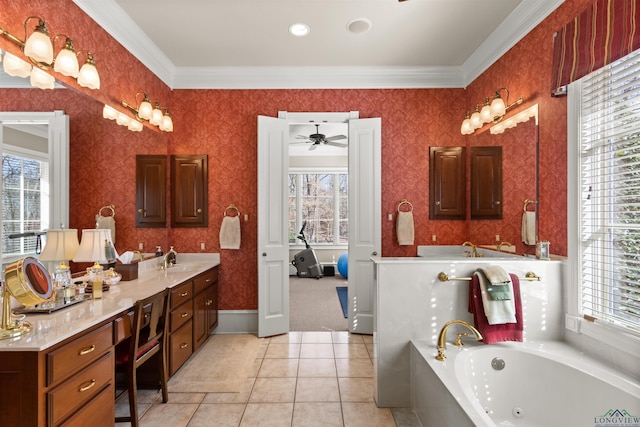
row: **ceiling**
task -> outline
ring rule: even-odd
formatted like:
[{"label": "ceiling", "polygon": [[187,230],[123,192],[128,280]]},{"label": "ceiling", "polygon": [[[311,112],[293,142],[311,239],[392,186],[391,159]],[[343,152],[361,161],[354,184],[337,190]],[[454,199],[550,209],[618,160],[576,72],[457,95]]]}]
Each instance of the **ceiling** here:
[{"label": "ceiling", "polygon": [[[171,88],[384,88],[465,87],[565,0],[558,0],[396,0],[181,0],[72,0]],[[288,33],[288,27],[295,23],[305,23],[311,28],[308,35],[299,38]],[[352,32],[346,27],[354,19],[358,28],[370,26],[366,32]]]}]

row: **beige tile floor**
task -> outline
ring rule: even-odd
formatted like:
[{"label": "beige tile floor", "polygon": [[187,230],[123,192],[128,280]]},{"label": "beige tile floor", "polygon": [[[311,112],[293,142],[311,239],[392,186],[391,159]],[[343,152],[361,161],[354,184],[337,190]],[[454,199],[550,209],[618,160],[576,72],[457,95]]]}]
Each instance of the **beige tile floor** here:
[{"label": "beige tile floor", "polygon": [[[351,334],[347,332],[291,332],[287,334],[264,339],[248,378],[240,393],[172,393],[169,388],[169,402],[163,405],[158,392],[141,390],[139,396],[140,425],[145,426],[189,427],[210,426],[222,427],[231,426],[335,426],[348,427],[397,426],[390,408],[377,408],[373,399],[373,345],[371,336]],[[116,408],[116,414],[127,415],[125,398]],[[116,426],[125,426],[129,423],[120,423]],[[400,413],[400,418],[407,418],[405,414]]]}]

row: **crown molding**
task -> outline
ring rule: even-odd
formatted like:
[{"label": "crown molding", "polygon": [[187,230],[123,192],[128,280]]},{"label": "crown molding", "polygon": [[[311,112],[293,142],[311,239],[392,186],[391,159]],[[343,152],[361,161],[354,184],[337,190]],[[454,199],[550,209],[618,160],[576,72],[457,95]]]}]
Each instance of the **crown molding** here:
[{"label": "crown molding", "polygon": [[565,0],[523,0],[514,10],[461,66],[451,67],[176,67],[168,58],[134,22],[114,0],[72,0],[78,6],[120,43],[171,89],[330,89],[425,88],[465,88],[561,4]]}]

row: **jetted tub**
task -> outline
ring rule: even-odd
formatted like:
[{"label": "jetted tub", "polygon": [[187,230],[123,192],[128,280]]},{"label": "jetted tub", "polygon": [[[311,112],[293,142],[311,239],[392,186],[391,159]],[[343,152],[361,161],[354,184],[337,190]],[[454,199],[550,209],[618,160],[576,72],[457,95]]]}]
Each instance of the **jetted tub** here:
[{"label": "jetted tub", "polygon": [[447,360],[443,362],[434,359],[437,352],[435,343],[423,341],[411,341],[411,392],[412,408],[423,427],[498,426],[561,426],[565,427],[640,426],[640,382],[580,353],[568,345],[555,341],[532,343],[503,343],[491,345],[468,343],[461,349],[448,343],[446,354]]},{"label": "jetted tub", "polygon": [[[468,253],[472,251],[471,247],[459,245],[426,245],[417,247],[417,256],[430,259],[444,259],[448,260],[457,259],[473,260],[473,257],[468,257]],[[522,256],[511,253],[488,249],[477,247],[475,251],[482,256],[479,258],[506,259],[524,259]]]}]

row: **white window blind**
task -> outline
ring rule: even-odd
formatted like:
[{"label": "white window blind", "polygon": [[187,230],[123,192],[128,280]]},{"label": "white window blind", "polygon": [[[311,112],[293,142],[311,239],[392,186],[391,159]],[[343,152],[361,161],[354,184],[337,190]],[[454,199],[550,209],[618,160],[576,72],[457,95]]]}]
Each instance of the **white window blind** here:
[{"label": "white window blind", "polygon": [[593,318],[640,331],[640,51],[636,51],[608,66],[581,79],[580,120],[580,223],[581,304],[583,316]]}]

